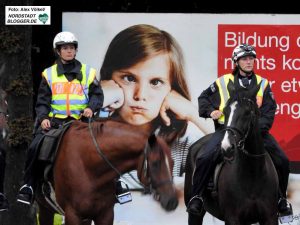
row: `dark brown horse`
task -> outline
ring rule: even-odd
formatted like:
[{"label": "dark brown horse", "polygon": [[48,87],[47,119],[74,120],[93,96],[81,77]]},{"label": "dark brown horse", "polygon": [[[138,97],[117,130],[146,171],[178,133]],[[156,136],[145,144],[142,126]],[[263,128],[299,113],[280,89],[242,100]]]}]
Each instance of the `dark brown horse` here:
[{"label": "dark brown horse", "polygon": [[[58,153],[54,167],[53,176],[53,184],[55,191],[57,202],[64,212],[66,225],[73,225],[90,224],[91,219],[97,225],[112,225],[114,216],[113,208],[116,201],[115,192],[115,179],[119,176],[116,170],[123,174],[124,173],[133,170],[137,170],[140,181],[146,186],[150,186],[154,191],[159,200],[162,207],[168,211],[174,210],[178,206],[178,201],[171,174],[172,162],[170,150],[166,143],[160,138],[150,134],[147,129],[111,120],[101,120],[90,124],[90,130],[88,124],[77,121],[73,123],[69,129],[65,134],[59,147]],[[40,225],[53,225],[53,212],[49,211],[44,205],[39,202],[40,212]],[[97,144],[93,142],[91,131],[96,140]],[[99,145],[98,151],[96,146],[96,145]]]},{"label": "dark brown horse", "polygon": [[6,94],[1,88],[0,91],[0,130],[1,138],[0,136],[1,142],[3,142],[7,135],[8,131],[7,118],[8,114],[7,109],[8,109],[6,99]]},{"label": "dark brown horse", "polygon": [[[278,184],[278,177],[274,166],[269,155],[265,150],[260,130],[258,125],[259,113],[256,101],[256,94],[260,86],[250,92],[245,89],[241,89],[236,93],[231,82],[229,86],[230,96],[235,96],[229,100],[224,110],[225,122],[224,136],[221,142],[221,147],[225,158],[225,162],[219,174],[217,186],[218,191],[217,196],[212,195],[208,190],[204,196],[204,209],[201,216],[189,214],[189,225],[201,225],[206,211],[221,220],[225,221],[225,225],[248,225],[258,223],[261,225],[274,225],[278,224],[277,211],[277,205],[279,189]],[[198,152],[209,137],[205,137],[197,144],[193,145],[188,156],[186,170],[185,193],[185,197],[186,205],[191,197],[191,184],[195,158]]]},{"label": "dark brown horse", "polygon": [[3,191],[3,189],[6,163],[5,161],[6,157],[6,151],[7,147],[6,138],[8,134],[8,123],[7,125],[8,108],[7,103],[5,99],[6,99],[6,94],[1,88],[0,90],[0,189],[2,193]]}]

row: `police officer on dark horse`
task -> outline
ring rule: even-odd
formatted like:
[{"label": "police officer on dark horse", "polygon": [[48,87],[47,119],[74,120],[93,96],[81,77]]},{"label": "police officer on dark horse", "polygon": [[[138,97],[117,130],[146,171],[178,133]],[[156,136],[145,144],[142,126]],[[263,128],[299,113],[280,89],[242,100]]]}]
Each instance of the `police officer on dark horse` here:
[{"label": "police officer on dark horse", "polygon": [[191,214],[200,215],[203,205],[202,195],[215,168],[221,155],[220,143],[224,135],[222,131],[224,127],[224,119],[223,110],[230,96],[227,96],[227,85],[231,79],[237,89],[241,87],[249,89],[255,88],[261,82],[261,88],[257,94],[257,103],[260,112],[259,125],[263,139],[265,149],[270,155],[279,176],[280,196],[278,203],[278,208],[279,216],[293,215],[291,204],[286,200],[286,192],[288,183],[289,171],[289,160],[274,138],[269,132],[272,126],[274,120],[276,105],[268,80],[254,73],[253,69],[256,56],[256,52],[253,46],[246,44],[241,44],[235,48],[232,55],[232,59],[235,64],[235,68],[232,73],[224,75],[219,78],[207,89],[202,92],[198,99],[199,107],[199,116],[206,118],[213,118],[216,131],[203,149],[203,153],[196,161],[196,166],[193,177],[192,196],[187,206],[187,211]]}]

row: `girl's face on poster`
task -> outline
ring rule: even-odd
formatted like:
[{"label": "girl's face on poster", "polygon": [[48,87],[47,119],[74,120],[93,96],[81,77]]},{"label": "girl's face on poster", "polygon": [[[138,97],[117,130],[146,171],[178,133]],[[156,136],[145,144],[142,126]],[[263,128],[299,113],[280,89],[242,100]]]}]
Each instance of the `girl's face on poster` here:
[{"label": "girl's face on poster", "polygon": [[120,85],[124,92],[125,97],[125,101],[119,112],[120,117],[131,125],[142,125],[150,122],[158,116],[160,108],[166,95],[171,91],[170,68],[169,58],[167,54],[157,54],[126,69],[117,70],[113,72],[112,77],[113,80]]}]

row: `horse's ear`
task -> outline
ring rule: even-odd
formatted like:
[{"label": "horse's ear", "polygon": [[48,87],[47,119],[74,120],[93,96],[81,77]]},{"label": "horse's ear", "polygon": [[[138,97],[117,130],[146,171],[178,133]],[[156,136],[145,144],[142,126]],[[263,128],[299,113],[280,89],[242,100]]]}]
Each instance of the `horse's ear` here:
[{"label": "horse's ear", "polygon": [[148,137],[148,142],[151,148],[153,147],[156,142],[156,138],[155,134],[151,134],[149,138]]},{"label": "horse's ear", "polygon": [[235,91],[236,91],[234,86],[234,82],[233,84],[232,80],[229,80],[229,82],[227,86],[227,90],[228,90],[230,96],[233,97],[235,95]]}]

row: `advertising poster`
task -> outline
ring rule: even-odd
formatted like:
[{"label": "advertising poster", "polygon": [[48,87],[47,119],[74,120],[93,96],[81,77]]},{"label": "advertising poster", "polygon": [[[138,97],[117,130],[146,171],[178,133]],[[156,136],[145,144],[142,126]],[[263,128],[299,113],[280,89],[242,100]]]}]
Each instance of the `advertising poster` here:
[{"label": "advertising poster", "polygon": [[[247,42],[256,48],[257,56],[255,67],[255,72],[269,80],[277,105],[275,120],[271,132],[277,140],[287,155],[292,164],[292,173],[298,173],[298,164],[300,160],[300,139],[299,135],[300,115],[300,81],[299,77],[300,63],[299,53],[300,43],[300,27],[297,23],[297,15],[267,15],[259,14],[255,15],[223,14],[163,14],[155,13],[151,14],[141,13],[130,14],[122,13],[79,13],[65,12],[63,16],[63,30],[74,32],[80,41],[77,57],[82,61],[88,63],[99,71],[109,45],[113,38],[121,31],[133,25],[146,24],[154,26],[167,32],[175,38],[182,50],[187,83],[192,99],[192,103],[197,107],[197,100],[202,91],[206,89],[221,75],[232,72],[234,65],[231,60],[232,52],[237,45]],[[159,210],[160,206],[155,204],[148,196],[142,196],[138,193],[134,193],[135,202],[144,212],[132,214],[131,204],[115,207],[115,224],[133,225],[142,224],[160,225],[169,224],[172,220],[172,224],[187,224],[187,215],[182,197],[178,208],[172,213],[164,213]],[[196,140],[204,134],[193,125],[189,124],[186,136],[190,136],[190,140]],[[209,134],[215,130],[211,119],[201,119],[201,124]],[[179,174],[173,178],[183,194],[184,174]],[[204,224],[222,224],[216,219],[206,216]],[[297,198],[294,202],[296,215],[297,211]],[[176,165],[176,158],[181,156],[174,156]]]}]

